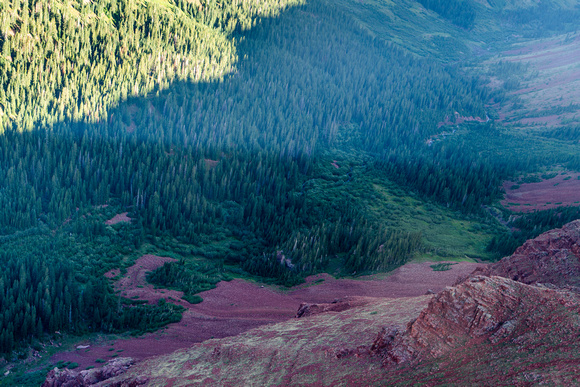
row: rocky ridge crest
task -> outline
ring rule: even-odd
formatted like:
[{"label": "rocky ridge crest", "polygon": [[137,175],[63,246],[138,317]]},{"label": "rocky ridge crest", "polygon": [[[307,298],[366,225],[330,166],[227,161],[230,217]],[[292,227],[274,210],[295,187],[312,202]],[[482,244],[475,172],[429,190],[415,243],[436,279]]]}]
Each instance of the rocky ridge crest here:
[{"label": "rocky ridge crest", "polygon": [[[50,371],[42,387],[78,387],[91,386],[108,379],[125,373],[134,362],[132,358],[126,357],[122,357],[108,361],[102,368],[78,371],[67,369],[60,369],[56,368]],[[132,383],[126,384],[126,387],[142,385],[148,381],[143,379],[141,380],[133,380]]]},{"label": "rocky ridge crest", "polygon": [[407,363],[411,364],[439,357],[460,347],[482,343],[496,344],[501,343],[526,347],[548,339],[546,333],[555,334],[566,331],[574,332],[580,321],[577,314],[580,310],[580,263],[580,220],[569,223],[562,228],[547,232],[527,242],[512,255],[485,268],[479,269],[455,286],[447,288],[435,296],[416,320],[409,323],[405,332],[395,327],[384,327],[375,340],[371,348],[371,352],[382,357],[384,365],[391,366]]},{"label": "rocky ridge crest", "polygon": [[500,276],[528,284],[549,284],[578,291],[580,290],[580,219],[564,225],[562,228],[549,231],[533,239],[527,241],[515,251],[513,255],[506,257],[482,270],[481,274]]}]

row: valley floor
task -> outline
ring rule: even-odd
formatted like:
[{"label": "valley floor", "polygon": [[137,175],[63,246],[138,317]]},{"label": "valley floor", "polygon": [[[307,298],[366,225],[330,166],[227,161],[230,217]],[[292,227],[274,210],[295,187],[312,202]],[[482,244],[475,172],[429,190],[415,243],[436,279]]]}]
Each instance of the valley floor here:
[{"label": "valley floor", "polygon": [[219,283],[215,289],[200,293],[204,301],[194,305],[180,299],[181,293],[173,290],[155,289],[145,282],[144,269],[152,270],[164,263],[168,258],[147,255],[138,260],[117,283],[116,288],[122,291],[123,295],[156,302],[160,297],[167,297],[169,301],[186,307],[182,320],[156,332],[137,337],[112,339],[97,343],[86,341],[77,343],[74,350],[58,353],[51,358],[52,362],[66,361],[79,363],[79,369],[103,365],[99,362],[119,356],[127,356],[138,360],[153,356],[168,354],[178,349],[186,348],[209,339],[233,336],[263,325],[285,321],[294,318],[301,303],[329,303],[345,297],[365,297],[392,298],[415,297],[438,292],[469,274],[482,264],[467,262],[454,263],[445,271],[434,271],[429,262],[407,264],[388,274],[363,277],[356,279],[336,279],[326,273],[308,277],[306,283],[285,291],[239,279]]}]

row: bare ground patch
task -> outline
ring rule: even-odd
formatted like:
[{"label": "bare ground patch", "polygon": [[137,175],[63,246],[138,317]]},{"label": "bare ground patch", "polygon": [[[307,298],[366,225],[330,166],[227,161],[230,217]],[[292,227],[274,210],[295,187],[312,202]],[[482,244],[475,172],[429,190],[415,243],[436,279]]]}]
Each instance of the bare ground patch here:
[{"label": "bare ground patch", "polygon": [[128,217],[128,212],[123,212],[125,213],[118,214],[116,215],[112,218],[106,221],[105,224],[110,225],[126,222],[126,223],[130,223],[132,218]]},{"label": "bare ground patch", "polygon": [[171,297],[176,300],[174,303],[179,304],[188,304],[184,301],[180,301],[183,293],[178,291],[163,289],[157,289],[146,281],[146,277],[147,273],[155,270],[167,262],[172,262],[177,261],[173,258],[165,257],[161,257],[153,255],[144,255],[137,260],[134,265],[128,268],[126,275],[115,282],[113,286],[116,291],[120,291],[122,296],[132,299],[146,300],[150,303],[156,303],[159,299]]},{"label": "bare ground patch", "polygon": [[204,159],[206,168],[208,169],[212,169],[216,168],[219,163],[219,161],[217,160],[208,159]]},{"label": "bare ground patch", "polygon": [[509,181],[504,182],[503,186],[506,193],[504,200],[501,202],[503,206],[515,212],[529,212],[537,210],[544,210],[554,208],[561,206],[576,206],[580,205],[580,180],[578,179],[580,173],[568,173],[564,175],[560,174],[553,178],[535,183],[528,183],[520,184],[518,188],[512,189],[516,183]]}]

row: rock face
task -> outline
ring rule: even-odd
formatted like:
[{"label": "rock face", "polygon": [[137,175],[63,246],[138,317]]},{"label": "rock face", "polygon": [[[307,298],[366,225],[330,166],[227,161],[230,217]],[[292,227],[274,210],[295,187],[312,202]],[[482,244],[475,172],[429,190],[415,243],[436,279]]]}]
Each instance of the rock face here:
[{"label": "rock face", "polygon": [[298,318],[310,316],[328,312],[341,312],[356,307],[365,305],[372,301],[372,298],[364,297],[344,297],[344,298],[335,300],[331,303],[301,303],[298,309],[295,317]]},{"label": "rock face", "polygon": [[[79,372],[67,369],[60,369],[56,368],[49,373],[42,387],[66,387],[91,386],[105,380],[125,373],[134,362],[132,358],[125,357],[111,360],[102,367],[97,369],[85,370]],[[140,384],[144,384],[146,380],[142,382],[135,380],[133,385],[136,386]]]},{"label": "rock face", "polygon": [[393,365],[438,357],[462,346],[485,343],[492,344],[502,343],[509,344],[516,343],[521,346],[531,345],[547,337],[539,332],[551,332],[556,325],[561,329],[569,328],[574,332],[574,327],[580,320],[576,312],[580,309],[580,296],[574,293],[524,284],[500,277],[475,276],[455,287],[447,288],[432,299],[427,307],[414,322],[409,323],[405,332],[399,332],[396,328],[388,327],[382,329],[371,348],[372,352],[381,356],[385,365]]},{"label": "rock face", "polygon": [[501,276],[528,284],[540,283],[551,284],[561,287],[580,287],[580,219],[564,225],[561,229],[551,230],[531,240],[526,241],[522,246],[518,248],[512,256],[507,257],[483,270],[480,274]]},{"label": "rock face", "polygon": [[[379,333],[370,350],[372,354],[379,355],[385,366],[407,365],[418,370],[412,380],[420,378],[417,374],[428,375],[429,385],[436,385],[428,368],[419,364],[433,360],[445,364],[454,364],[459,371],[442,377],[441,382],[453,384],[450,380],[457,374],[465,375],[472,371],[471,379],[457,379],[458,384],[469,384],[496,367],[491,359],[501,359],[512,368],[503,375],[494,375],[493,380],[511,382],[518,380],[525,384],[547,383],[564,384],[568,376],[580,373],[580,353],[576,344],[580,338],[577,328],[580,323],[580,220],[569,223],[562,228],[547,232],[521,246],[513,255],[485,268],[476,270],[472,275],[436,295],[415,321],[410,322],[404,332],[393,326],[384,327]],[[402,380],[408,376],[401,374]],[[518,364],[520,358],[526,359]]]}]

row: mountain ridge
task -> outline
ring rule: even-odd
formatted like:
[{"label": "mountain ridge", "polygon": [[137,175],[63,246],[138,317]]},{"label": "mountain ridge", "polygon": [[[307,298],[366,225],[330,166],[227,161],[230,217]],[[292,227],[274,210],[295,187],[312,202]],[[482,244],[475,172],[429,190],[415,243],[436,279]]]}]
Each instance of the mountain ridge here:
[{"label": "mountain ridge", "polygon": [[[207,341],[188,350],[144,362],[124,374],[96,385],[120,386],[137,382],[153,386],[169,384],[176,385],[235,385],[233,377],[240,383],[295,385],[347,385],[351,383],[404,385],[412,380],[429,385],[458,384],[485,385],[494,368],[493,381],[525,384],[574,382],[574,371],[580,370],[580,352],[577,348],[580,304],[580,295],[567,289],[561,282],[552,286],[524,283],[494,275],[482,275],[480,268],[469,277],[435,295],[391,300],[354,300],[313,308],[311,316],[253,330],[232,338]],[[554,257],[580,242],[580,221],[575,221],[558,230],[550,231],[527,243],[512,256],[497,264],[490,265],[491,273],[495,267],[505,268],[510,259],[521,261],[523,254],[534,244],[549,254]],[[547,261],[546,254],[533,254],[527,257],[533,261]],[[374,341],[367,339],[373,330],[376,334]],[[499,364],[511,364],[508,368],[497,368]],[[340,364],[344,371],[334,372]],[[377,324],[383,326],[377,336]],[[318,343],[307,350],[309,343]]]}]

